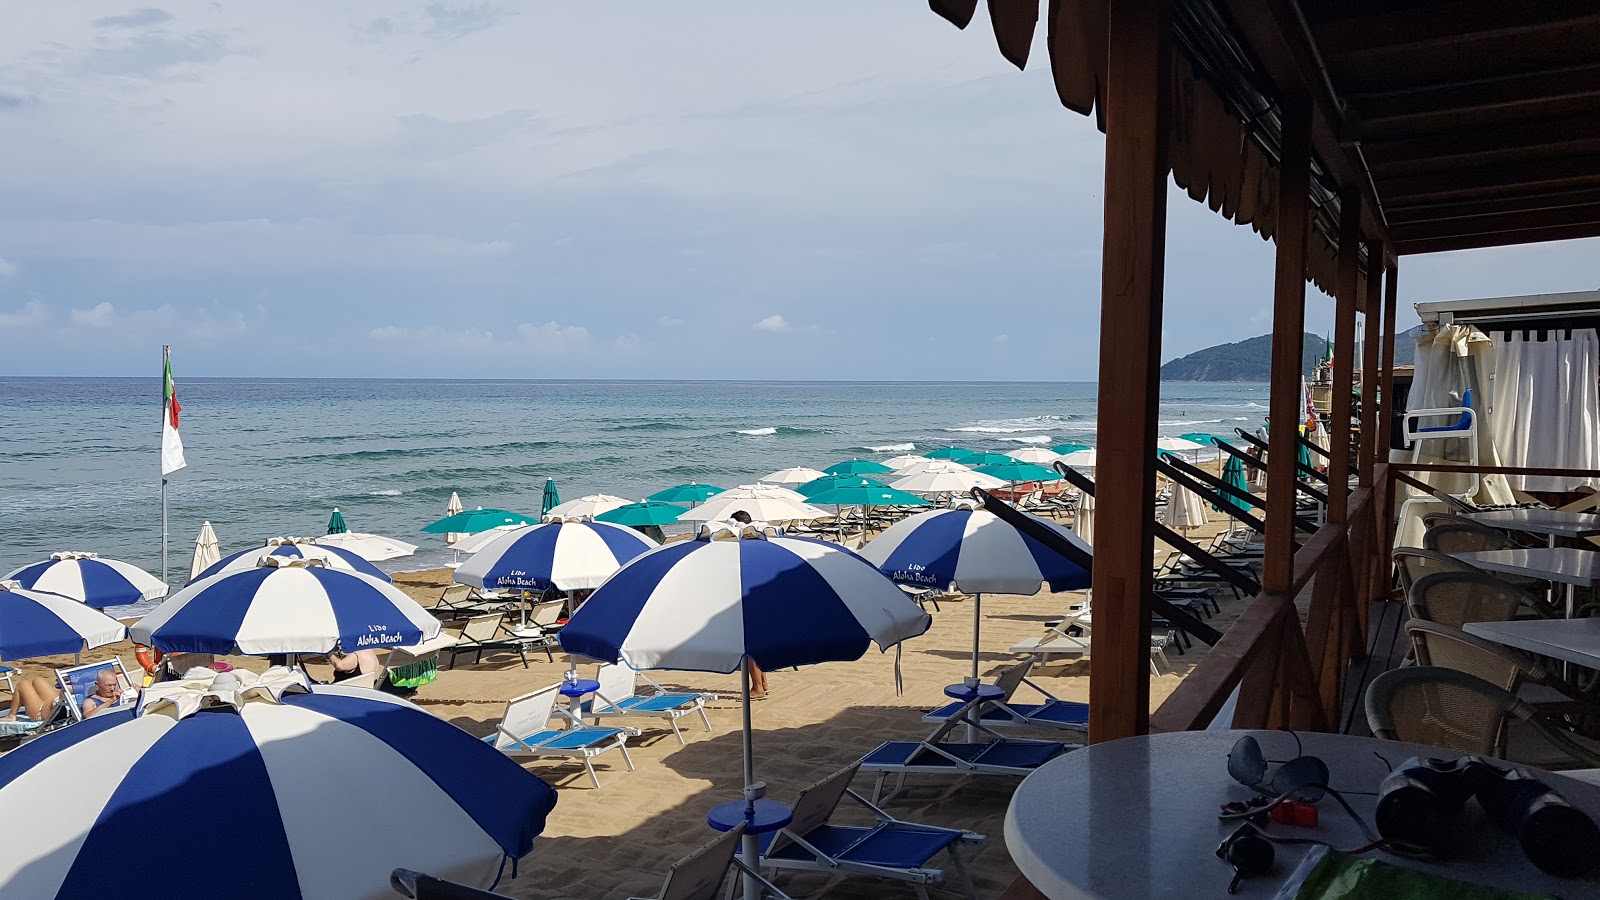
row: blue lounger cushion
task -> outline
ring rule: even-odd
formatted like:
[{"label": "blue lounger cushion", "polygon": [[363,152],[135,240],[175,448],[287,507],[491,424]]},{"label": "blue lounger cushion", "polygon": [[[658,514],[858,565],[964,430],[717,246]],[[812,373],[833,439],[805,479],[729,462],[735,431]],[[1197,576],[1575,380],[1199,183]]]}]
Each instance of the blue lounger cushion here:
[{"label": "blue lounger cushion", "polygon": [[[939,750],[973,765],[1013,768],[1036,768],[1066,749],[1066,745],[1058,742],[1010,741],[997,741],[988,743],[938,743]],[[903,766],[940,767],[960,771],[957,763],[917,741],[892,741],[885,743],[865,756],[862,761],[863,766]]]},{"label": "blue lounger cushion", "polygon": [[[520,740],[534,749],[570,750],[586,748],[613,738],[625,730],[618,728],[585,728],[574,730],[549,730],[536,732]],[[494,743],[497,735],[491,734],[482,739],[488,743]],[[519,745],[513,745],[506,750],[524,749]]]},{"label": "blue lounger cushion", "polygon": [[[895,868],[915,868],[923,866],[936,855],[963,838],[960,831],[927,829],[903,825],[886,824],[873,827],[822,825],[803,836],[806,841],[828,856],[851,862]],[[807,861],[817,859],[812,853],[796,843],[789,843],[771,858]],[[762,835],[761,852],[765,856],[774,834]]]},{"label": "blue lounger cushion", "polygon": [[601,706],[602,711],[613,709],[644,712],[660,712],[674,710],[693,703],[699,699],[698,695],[684,694],[667,694],[649,697],[641,696],[625,698],[619,701],[613,706]]},{"label": "blue lounger cushion", "polygon": [[[1012,710],[1028,719],[1054,724],[1087,728],[1089,704],[1070,701],[1049,701],[1037,704],[1007,703]],[[947,719],[966,705],[958,701],[943,706],[924,717],[927,721],[939,721]],[[985,710],[981,720],[986,723],[997,723],[1006,724],[1014,722],[1014,718],[1003,710],[991,707]]]}]

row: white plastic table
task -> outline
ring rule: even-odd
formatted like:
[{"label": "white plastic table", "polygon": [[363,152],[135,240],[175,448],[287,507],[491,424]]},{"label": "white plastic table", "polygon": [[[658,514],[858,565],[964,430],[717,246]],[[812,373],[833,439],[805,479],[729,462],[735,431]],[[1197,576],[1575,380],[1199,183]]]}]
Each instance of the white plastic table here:
[{"label": "white plastic table", "polygon": [[1484,622],[1466,623],[1463,628],[1465,632],[1487,640],[1538,655],[1551,657],[1592,669],[1600,669],[1600,618],[1580,618],[1576,619],[1535,619],[1500,622]]},{"label": "white plastic table", "polygon": [[1484,570],[1506,574],[1529,576],[1566,584],[1566,613],[1569,617],[1574,613],[1575,587],[1600,585],[1600,552],[1569,548],[1535,548],[1455,553],[1451,555]]},{"label": "white plastic table", "polygon": [[[1296,755],[1295,737],[1286,732],[1205,731],[1151,735],[1098,744],[1062,755],[1027,777],[1014,794],[1003,825],[1006,846],[1022,874],[1044,895],[1055,900],[1070,898],[1224,897],[1234,871],[1214,854],[1217,847],[1240,824],[1216,819],[1220,804],[1254,795],[1227,775],[1227,754],[1241,735],[1255,734],[1268,760],[1285,761]],[[1462,812],[1464,847],[1448,862],[1422,861],[1376,851],[1367,856],[1465,881],[1571,897],[1600,896],[1600,875],[1569,879],[1547,875],[1528,862],[1514,839],[1487,822],[1474,801]],[[1417,755],[1451,758],[1459,755],[1437,748],[1352,736],[1299,733],[1304,754],[1318,756],[1329,765],[1332,784],[1371,825],[1377,797],[1355,791],[1374,792],[1390,769]],[[1267,834],[1317,837],[1349,849],[1366,842],[1360,829],[1331,797],[1318,804],[1322,827],[1313,830],[1268,823]],[[1302,859],[1308,847],[1275,844],[1276,863],[1267,877],[1244,879],[1236,897],[1271,897]],[[1540,772],[1540,779],[1600,822],[1600,786]]]},{"label": "white plastic table", "polygon": [[1557,538],[1584,538],[1600,536],[1600,514],[1543,509],[1510,509],[1466,513],[1462,517],[1498,529],[1511,530],[1547,536],[1549,546],[1554,548]]}]

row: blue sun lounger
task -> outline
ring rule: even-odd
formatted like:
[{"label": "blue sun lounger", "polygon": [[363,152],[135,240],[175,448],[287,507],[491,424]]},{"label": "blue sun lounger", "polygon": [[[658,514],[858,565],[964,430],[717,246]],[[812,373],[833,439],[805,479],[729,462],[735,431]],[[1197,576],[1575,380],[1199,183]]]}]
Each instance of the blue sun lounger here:
[{"label": "blue sun lounger", "polygon": [[[960,855],[961,844],[981,845],[986,838],[971,831],[918,824],[899,820],[848,788],[861,763],[846,767],[798,794],[793,806],[791,823],[783,829],[761,837],[761,867],[778,870],[837,872],[905,881],[913,885],[919,897],[928,900],[927,885],[943,883],[943,871],[928,864],[940,852],[947,852],[970,898],[978,897]],[[871,826],[843,826],[829,823],[840,801],[847,795],[871,811],[875,820]]]},{"label": "blue sun lounger", "polygon": [[581,760],[595,788],[601,787],[592,764],[594,758],[610,750],[619,749],[630,773],[635,769],[625,745],[626,737],[639,735],[638,729],[589,726],[575,720],[569,721],[566,728],[549,728],[549,721],[554,714],[570,720],[568,712],[557,705],[559,684],[509,700],[504,714],[494,733],[483,740],[515,759],[560,756]]},{"label": "blue sun lounger", "polygon": [[646,679],[649,689],[644,693],[638,693],[639,674],[622,664],[601,665],[595,675],[599,686],[593,700],[584,703],[581,712],[583,716],[593,718],[596,725],[602,717],[642,717],[665,718],[671,726],[680,744],[686,743],[678,724],[678,718],[698,713],[709,734],[712,730],[704,705],[706,696],[698,693],[677,693],[669,692]]},{"label": "blue sun lounger", "polygon": [[[895,788],[886,796],[891,797],[903,790],[906,775],[919,774],[962,777],[972,775],[1024,777],[1063,752],[1083,746],[1053,741],[1005,737],[983,723],[977,723],[967,715],[975,702],[962,705],[927,738],[919,741],[887,741],[862,758],[859,771],[877,775],[872,798],[874,804],[886,799],[881,790],[890,775],[896,776]],[[988,742],[949,742],[944,740],[956,726],[965,726],[989,738]]]},{"label": "blue sun lounger", "polygon": [[[997,727],[1016,727],[1027,726],[1058,729],[1087,733],[1089,704],[1059,699],[1026,677],[1032,665],[1032,661],[1024,661],[1006,669],[996,678],[996,685],[1005,691],[1000,699],[981,701],[973,706],[957,700],[923,716],[925,722],[942,723],[964,711],[967,721],[976,716],[980,724]],[[1025,683],[1044,697],[1043,703],[1016,703],[1011,699],[1017,689]]]}]

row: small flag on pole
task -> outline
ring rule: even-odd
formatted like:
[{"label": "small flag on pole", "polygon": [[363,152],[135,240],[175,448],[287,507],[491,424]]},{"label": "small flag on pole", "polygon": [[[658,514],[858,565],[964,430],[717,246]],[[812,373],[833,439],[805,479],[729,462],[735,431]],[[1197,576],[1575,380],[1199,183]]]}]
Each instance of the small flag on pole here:
[{"label": "small flag on pole", "polygon": [[175,392],[175,386],[170,363],[170,348],[163,346],[163,372],[164,394],[162,429],[162,460],[161,469],[163,478],[175,471],[186,467],[183,445],[179,432],[179,419],[181,407]]}]

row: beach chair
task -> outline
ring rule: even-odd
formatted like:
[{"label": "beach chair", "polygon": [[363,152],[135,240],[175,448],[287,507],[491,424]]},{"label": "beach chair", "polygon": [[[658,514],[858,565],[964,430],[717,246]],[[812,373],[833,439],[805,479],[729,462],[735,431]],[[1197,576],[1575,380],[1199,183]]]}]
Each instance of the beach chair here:
[{"label": "beach chair", "polygon": [[450,669],[455,667],[457,657],[464,652],[475,653],[474,665],[480,663],[485,652],[508,651],[517,653],[525,668],[529,667],[527,649],[543,649],[553,663],[552,638],[546,635],[523,637],[512,634],[504,624],[505,614],[497,612],[473,616],[466,621],[456,639],[456,644],[450,648]]},{"label": "beach chair", "polygon": [[1058,656],[1081,657],[1089,652],[1090,644],[1086,636],[1075,636],[1068,633],[1069,629],[1079,625],[1079,619],[1088,612],[1083,610],[1057,623],[1047,625],[1045,634],[1024,640],[1012,646],[1010,652],[1016,654],[1030,654],[1043,664]]},{"label": "beach chair", "polygon": [[[1088,704],[1059,699],[1026,677],[1032,665],[1031,659],[1008,667],[996,679],[996,685],[1005,692],[999,700],[983,701],[967,710],[968,718],[975,717],[983,724],[998,727],[1025,726],[1060,729],[1086,733],[1088,726]],[[925,715],[923,721],[933,723],[944,723],[969,705],[956,700]],[[1013,703],[1012,698],[1016,690],[1025,683],[1046,698],[1041,703]]]},{"label": "beach chair", "polygon": [[[927,885],[943,883],[943,871],[927,864],[941,852],[947,852],[964,885],[968,897],[978,897],[959,852],[962,844],[982,845],[986,837],[970,831],[917,824],[896,819],[882,809],[848,788],[861,763],[852,764],[799,793],[793,805],[791,823],[775,833],[761,836],[761,867],[777,870],[836,872],[910,882],[922,900],[928,900]],[[871,826],[846,826],[829,823],[843,797],[848,796],[872,812],[875,820]]]},{"label": "beach chair", "polygon": [[114,671],[125,691],[124,701],[118,708],[132,702],[134,696],[143,682],[133,680],[119,658],[114,657],[107,660],[56,670],[57,681],[68,704],[71,722],[83,721],[82,707],[87,696],[94,691],[97,680],[102,671]]},{"label": "beach chair", "polygon": [[472,588],[466,585],[452,584],[445,587],[438,597],[431,601],[422,604],[423,608],[438,618],[443,619],[455,618],[457,614],[471,607]]},{"label": "beach chair", "polygon": [[[746,827],[741,823],[732,829],[719,835],[676,863],[670,868],[659,892],[653,898],[632,898],[632,900],[712,900],[717,896],[731,866],[743,872],[743,865],[736,855]],[[787,896],[757,874],[768,895],[783,900],[790,900]]]},{"label": "beach chair", "polygon": [[[915,774],[962,777],[973,775],[1024,777],[1062,753],[1083,746],[1052,741],[1005,737],[981,722],[975,722],[964,709],[958,709],[927,738],[917,741],[887,741],[868,753],[859,764],[859,771],[877,775],[871,802],[877,803],[884,799],[883,786],[890,775],[896,776],[895,788],[886,796],[891,797],[903,790],[906,775]],[[987,742],[949,742],[945,740],[956,726],[964,726],[989,738]],[[973,702],[962,705],[968,708],[977,704]]]},{"label": "beach chair", "polygon": [[[552,686],[509,700],[501,720],[485,741],[513,758],[563,757],[581,760],[596,790],[601,786],[593,766],[594,758],[610,750],[619,750],[629,771],[635,770],[625,744],[626,737],[639,735],[638,729],[588,726],[570,717],[567,711],[557,705],[560,685]],[[566,722],[566,728],[550,728],[552,715]]]},{"label": "beach chair", "polygon": [[667,719],[681,745],[686,743],[676,720],[697,712],[708,732],[712,730],[701,695],[694,693],[671,693],[653,684],[643,693],[639,693],[639,674],[620,663],[599,666],[596,676],[599,687],[592,700],[583,704],[582,715],[591,718],[597,726],[603,717],[650,717]]}]

